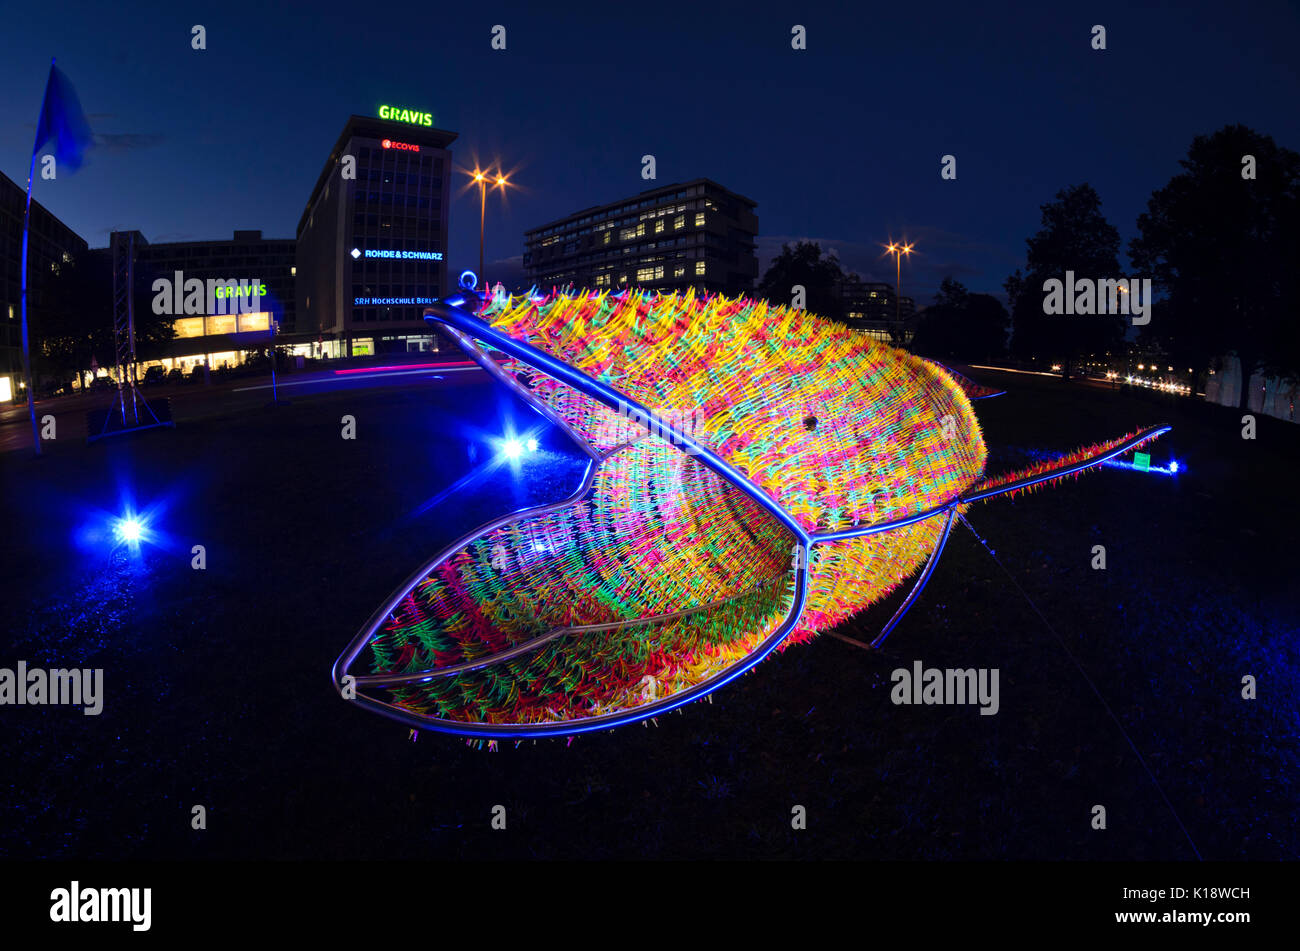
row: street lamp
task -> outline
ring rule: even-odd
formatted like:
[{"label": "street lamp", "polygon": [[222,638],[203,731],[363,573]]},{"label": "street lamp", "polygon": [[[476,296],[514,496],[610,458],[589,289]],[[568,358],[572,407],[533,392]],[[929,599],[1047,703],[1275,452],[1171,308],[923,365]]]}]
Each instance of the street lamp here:
[{"label": "street lamp", "polygon": [[891,242],[886,248],[887,252],[895,256],[896,260],[896,323],[901,323],[900,312],[901,282],[901,257],[913,253],[914,245]]},{"label": "street lamp", "polygon": [[472,174],[474,182],[478,184],[480,195],[480,246],[478,275],[483,279],[484,271],[484,245],[486,192],[490,182],[493,187],[499,187],[504,191],[509,183],[505,175],[498,172],[494,177],[480,169],[476,167]]}]

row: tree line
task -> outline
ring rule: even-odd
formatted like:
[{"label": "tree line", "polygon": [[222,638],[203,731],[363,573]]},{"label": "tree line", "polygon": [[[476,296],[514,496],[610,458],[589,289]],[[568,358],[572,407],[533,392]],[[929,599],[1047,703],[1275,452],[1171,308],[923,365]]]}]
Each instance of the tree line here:
[{"label": "tree line", "polygon": [[[928,356],[982,361],[1004,356],[1059,364],[1066,378],[1082,359],[1123,350],[1130,318],[1115,314],[1068,316],[1045,313],[1045,283],[1069,273],[1088,279],[1150,278],[1158,299],[1135,342],[1164,353],[1172,365],[1191,368],[1194,382],[1231,352],[1240,358],[1244,381],[1255,371],[1293,379],[1300,378],[1300,156],[1245,125],[1229,125],[1211,134],[1195,136],[1178,174],[1151,195],[1128,246],[1129,270],[1120,269],[1120,233],[1103,215],[1101,197],[1088,182],[1067,186],[1041,207],[1041,228],[1026,241],[1026,263],[1003,282],[1009,309],[991,295],[972,293],[950,277],[944,278],[934,302],[919,314],[910,348]],[[840,320],[845,314],[836,289],[845,276],[837,260],[814,244],[803,242],[784,248],[760,282],[758,295],[787,304],[793,283],[806,287],[806,309]]]}]

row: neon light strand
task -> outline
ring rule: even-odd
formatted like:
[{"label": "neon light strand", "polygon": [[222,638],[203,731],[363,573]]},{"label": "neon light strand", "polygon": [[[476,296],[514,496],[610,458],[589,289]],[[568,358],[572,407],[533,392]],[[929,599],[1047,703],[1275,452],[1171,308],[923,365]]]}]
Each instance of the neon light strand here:
[{"label": "neon light strand", "polygon": [[[1077,449],[1053,459],[1034,462],[1026,467],[998,475],[984,480],[974,490],[980,492],[1008,485],[1035,476],[1072,468],[1080,463],[1090,460],[1100,461],[1099,457],[1105,456],[1139,436],[1144,430],[1139,430],[1120,437]],[[1056,484],[1070,475],[1078,476],[1081,472],[1068,473],[1022,488],[1013,489],[1005,493],[1013,497],[1023,491],[1032,491],[1040,486]],[[1157,438],[1164,430],[1152,427],[1145,430],[1149,435],[1135,442],[1127,449],[1135,449]]]},{"label": "neon light strand", "polygon": [[[382,607],[335,665],[336,685],[365,656],[370,672],[355,674],[361,705],[419,727],[493,737],[571,734],[643,719],[709,693],[775,650],[801,643],[887,596],[920,570],[937,550],[951,511],[964,511],[972,494],[1089,462],[1126,441],[1114,440],[1023,471],[982,481],[987,451],[969,400],[991,392],[936,365],[807,313],[754,300],[640,292],[511,296],[499,291],[476,315],[452,299],[433,309],[477,360],[499,361],[502,376],[586,443],[593,462],[583,489],[569,501],[522,513],[475,533],[434,558]],[[631,418],[620,408],[643,406],[653,418]]]}]

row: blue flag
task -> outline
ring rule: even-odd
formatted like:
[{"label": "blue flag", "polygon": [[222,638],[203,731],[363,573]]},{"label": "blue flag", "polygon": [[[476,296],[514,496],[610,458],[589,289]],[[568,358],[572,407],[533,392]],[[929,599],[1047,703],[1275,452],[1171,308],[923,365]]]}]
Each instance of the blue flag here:
[{"label": "blue flag", "polygon": [[47,143],[53,143],[51,150],[61,170],[74,171],[81,166],[85,150],[92,144],[93,137],[75,90],[65,74],[52,64],[42,105],[33,154],[39,153]]}]

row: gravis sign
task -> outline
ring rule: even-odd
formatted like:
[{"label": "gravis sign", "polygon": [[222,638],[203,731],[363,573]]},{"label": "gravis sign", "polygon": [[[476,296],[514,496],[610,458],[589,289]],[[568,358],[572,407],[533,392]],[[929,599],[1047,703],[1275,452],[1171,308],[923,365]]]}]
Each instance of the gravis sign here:
[{"label": "gravis sign", "polygon": [[388,105],[379,105],[378,116],[382,119],[405,122],[422,126],[432,126],[432,114],[427,112],[420,112]]},{"label": "gravis sign", "polygon": [[258,280],[211,279],[185,278],[183,271],[175,271],[173,279],[157,278],[151,288],[156,293],[151,306],[156,315],[217,315],[257,313],[261,311],[261,299],[267,292],[266,285]]}]

